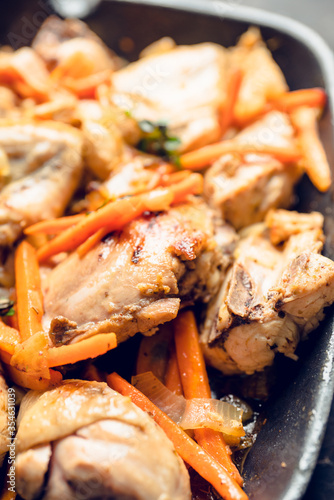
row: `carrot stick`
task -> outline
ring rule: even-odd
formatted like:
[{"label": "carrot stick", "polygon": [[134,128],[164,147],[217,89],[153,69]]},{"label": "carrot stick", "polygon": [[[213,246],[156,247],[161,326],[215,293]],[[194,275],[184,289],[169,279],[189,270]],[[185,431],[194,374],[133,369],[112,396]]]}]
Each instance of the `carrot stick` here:
[{"label": "carrot stick", "polygon": [[38,257],[40,261],[44,261],[59,252],[73,250],[98,230],[102,227],[108,225],[111,230],[119,229],[128,222],[137,217],[145,211],[146,207],[142,199],[142,194],[128,199],[122,199],[108,204],[99,210],[90,214],[83,220],[74,226],[64,231],[38,250]]},{"label": "carrot stick", "polygon": [[106,83],[110,81],[111,72],[108,70],[95,73],[85,77],[79,78],[65,77],[62,81],[62,85],[71,91],[75,94],[80,98],[95,98],[97,89],[99,85]]},{"label": "carrot stick", "polygon": [[99,210],[88,215],[85,219],[74,226],[66,230],[38,250],[38,257],[40,261],[44,261],[50,257],[60,252],[72,250],[77,247],[98,230],[102,227],[107,226],[112,230],[121,229],[124,225],[142,214],[147,208],[142,195],[138,195],[127,199],[122,199],[108,204]]},{"label": "carrot stick", "polygon": [[183,395],[183,393],[181,381],[178,364],[175,349],[175,347],[172,351],[167,367],[165,379],[165,386],[171,391],[178,395]]},{"label": "carrot stick", "polygon": [[43,329],[41,324],[43,313],[43,298],[41,290],[40,273],[35,249],[27,242],[23,241],[18,247],[15,253],[15,267],[16,285],[17,307],[18,320],[21,339],[24,341],[36,333]]},{"label": "carrot stick", "polygon": [[198,398],[211,398],[211,392],[208,377],[202,352],[199,343],[196,321],[192,311],[184,311],[179,314],[173,323],[174,325],[176,352],[184,394],[187,399]]},{"label": "carrot stick", "polygon": [[294,126],[297,130],[297,136],[299,140],[301,150],[303,154],[303,161],[306,172],[314,186],[320,191],[324,192],[328,190],[331,184],[331,172],[323,146],[319,138],[318,131],[316,113],[314,109],[304,107],[300,107],[291,114],[291,120]]},{"label": "carrot stick", "polygon": [[[17,330],[17,334],[19,335],[18,331],[19,329],[19,327],[17,315],[16,304],[13,308],[14,314],[6,317],[5,324],[16,330]],[[9,297],[14,303],[15,305],[16,301],[16,293],[15,289],[13,289]]]},{"label": "carrot stick", "polygon": [[172,332],[169,326],[162,325],[159,330],[159,332],[150,337],[143,336],[140,345],[137,358],[136,367],[136,373],[140,374],[151,371],[161,382],[164,382],[165,375],[170,348],[170,345]]},{"label": "carrot stick", "polygon": [[[6,323],[12,328],[18,331],[19,329],[18,319],[17,316],[16,307],[14,307],[14,314],[6,319]],[[16,302],[16,297],[15,300]]]},{"label": "carrot stick", "polygon": [[187,201],[188,195],[195,194],[197,195],[202,193],[203,189],[203,179],[202,175],[198,174],[192,174],[183,180],[183,181],[170,185],[168,189],[174,194],[173,204],[175,204]]},{"label": "carrot stick", "polygon": [[185,170],[181,171],[175,172],[174,173],[168,174],[163,175],[161,179],[161,185],[164,186],[169,186],[175,183],[182,181],[188,177],[189,177],[190,173],[189,171]]},{"label": "carrot stick", "polygon": [[109,228],[102,228],[98,230],[79,246],[76,250],[80,257],[81,258],[89,252],[93,247],[99,243],[104,236],[110,232]]},{"label": "carrot stick", "polygon": [[303,106],[321,108],[325,106],[327,98],[326,93],[323,88],[312,88],[310,89],[302,89],[288,92],[284,93],[270,102],[269,104],[272,108],[289,113],[299,107]]},{"label": "carrot stick", "polygon": [[47,358],[49,367],[53,367],[77,363],[75,362],[97,357],[104,354],[110,350],[116,348],[117,344],[116,335],[112,332],[107,334],[98,334],[73,344],[50,348],[47,353]]},{"label": "carrot stick", "polygon": [[86,214],[80,214],[72,216],[68,216],[55,219],[45,220],[32,225],[28,227],[23,232],[28,235],[37,234],[41,233],[42,234],[48,234],[52,235],[63,231],[76,224],[85,218]]},{"label": "carrot stick", "polygon": [[229,127],[233,124],[234,118],[234,107],[238,97],[239,90],[241,85],[243,73],[240,68],[236,68],[231,74],[227,89],[227,99],[225,108],[222,110],[221,121],[220,119],[221,133],[222,137],[224,136]]},{"label": "carrot stick", "polygon": [[150,192],[111,202],[98,210],[88,215],[76,225],[64,231],[38,250],[37,254],[40,261],[44,261],[56,254],[63,251],[69,251],[76,248],[99,229],[104,226],[110,231],[118,230],[124,227],[128,223],[139,216],[146,211],[155,211],[167,209],[171,203],[177,203],[186,199],[189,194],[197,194],[201,188],[203,183],[202,177],[198,174],[193,174],[182,182],[173,185],[168,188],[161,188],[153,190]]},{"label": "carrot stick", "polygon": [[[180,373],[182,386],[184,394],[187,399],[198,398],[211,398],[211,392],[205,364],[199,341],[199,337],[195,318],[192,311],[186,311],[179,314],[174,321],[176,354]],[[226,444],[221,433],[208,429],[197,429],[195,432],[195,439],[207,452],[211,454],[238,483],[242,485],[242,479],[236,467],[231,459],[229,447]]]},{"label": "carrot stick", "polygon": [[213,457],[207,453],[198,445],[176,424],[162,411],[157,407],[144,395],[116,373],[113,373],[107,376],[107,383],[115,390],[125,396],[129,396],[133,403],[149,414],[164,431],[169,439],[173,442],[175,449],[182,459],[187,463],[212,485],[225,500],[246,500],[248,497],[240,487],[227,473]]},{"label": "carrot stick", "polygon": [[230,153],[248,154],[251,153],[271,155],[282,162],[292,162],[300,159],[301,154],[297,148],[291,147],[285,147],[285,148],[260,144],[259,145],[255,145],[239,143],[234,140],[226,140],[221,142],[205,146],[197,150],[181,155],[180,160],[181,166],[184,168],[194,170],[200,170],[212,163],[225,154]]},{"label": "carrot stick", "polygon": [[62,379],[62,376],[60,372],[54,370],[50,370],[50,380],[42,377],[36,378],[35,376],[19,370],[9,364],[4,363],[4,367],[10,379],[16,384],[29,389],[36,390],[45,390],[60,383]]}]

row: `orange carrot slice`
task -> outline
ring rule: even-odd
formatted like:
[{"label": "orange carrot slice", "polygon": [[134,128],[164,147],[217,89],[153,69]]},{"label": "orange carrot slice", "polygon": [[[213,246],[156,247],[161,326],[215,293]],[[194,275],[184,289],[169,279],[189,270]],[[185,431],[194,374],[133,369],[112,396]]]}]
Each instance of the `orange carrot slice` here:
[{"label": "orange carrot slice", "polygon": [[47,353],[48,366],[53,367],[60,366],[69,364],[73,364],[79,361],[97,357],[104,354],[110,350],[116,348],[117,344],[116,335],[112,332],[107,334],[98,334],[73,344],[50,348]]},{"label": "orange carrot slice", "polygon": [[190,171],[185,170],[181,171],[180,171],[169,174],[162,175],[161,184],[164,186],[169,186],[175,183],[185,180],[190,175]]},{"label": "orange carrot slice", "polygon": [[173,349],[168,363],[167,368],[165,379],[165,385],[169,390],[178,395],[183,395],[182,385],[179,370],[175,349]]},{"label": "orange carrot slice", "polygon": [[15,267],[16,285],[17,311],[19,327],[21,338],[24,341],[36,333],[42,330],[41,324],[43,313],[43,299],[41,287],[39,267],[35,249],[27,242],[23,241],[18,247],[15,253]]},{"label": "orange carrot slice", "polygon": [[70,90],[80,98],[95,98],[97,89],[99,85],[110,82],[111,71],[106,70],[78,79],[69,77],[65,78],[62,82],[63,85]]},{"label": "orange carrot slice", "polygon": [[297,136],[299,140],[301,150],[303,154],[303,161],[306,172],[314,186],[320,191],[324,192],[328,190],[331,184],[331,172],[326,155],[318,134],[318,130],[316,112],[314,109],[307,107],[300,107],[291,114],[291,120],[297,131]]},{"label": "orange carrot slice", "polygon": [[230,153],[237,153],[243,155],[251,153],[271,155],[282,162],[291,162],[299,160],[301,156],[300,152],[297,148],[291,147],[284,147],[286,148],[266,145],[255,145],[239,143],[234,140],[226,140],[221,142],[205,146],[197,150],[181,155],[180,160],[181,166],[184,168],[194,170],[200,170],[206,167],[218,159],[225,154]]},{"label": "orange carrot slice", "polygon": [[19,370],[16,368],[8,364],[4,364],[5,371],[8,375],[12,382],[22,387],[33,390],[38,390],[42,391],[46,390],[51,387],[58,385],[62,380],[62,376],[60,372],[54,370],[50,370],[50,379],[46,379],[42,377],[36,378],[35,376]]},{"label": "orange carrot slice", "polygon": [[45,220],[32,225],[28,227],[23,232],[28,235],[37,234],[48,234],[52,235],[63,231],[76,224],[85,218],[85,214],[77,214],[79,215],[69,216],[63,217],[56,219]]},{"label": "orange carrot slice", "polygon": [[110,231],[109,228],[102,228],[98,230],[79,246],[76,250],[80,258],[84,257],[88,252],[100,242],[103,237],[107,235]]},{"label": "orange carrot slice", "polygon": [[240,487],[227,473],[213,457],[207,453],[198,445],[176,424],[162,411],[157,407],[145,396],[139,391],[116,373],[113,373],[107,376],[107,381],[110,386],[124,396],[129,396],[133,403],[148,413],[164,431],[169,439],[173,442],[175,449],[184,461],[192,467],[205,479],[210,483],[225,500],[248,500],[246,493]]},{"label": "orange carrot slice", "polygon": [[221,136],[223,137],[229,127],[233,124],[234,118],[234,110],[235,104],[237,100],[239,91],[241,85],[243,73],[240,68],[237,68],[232,71],[228,84],[227,93],[227,100],[226,105],[222,111],[221,116],[220,124],[221,128]]},{"label": "orange carrot slice", "polygon": [[325,106],[327,98],[326,93],[323,88],[311,88],[309,89],[302,89],[288,92],[284,93],[275,99],[270,102],[269,105],[276,109],[286,112],[291,112],[297,108],[303,106],[321,108]]},{"label": "orange carrot slice", "polygon": [[203,178],[198,174],[194,174],[183,181],[166,188],[158,188],[150,192],[111,202],[98,210],[88,215],[84,219],[74,226],[64,231],[46,244],[38,250],[37,254],[40,261],[44,261],[56,254],[63,251],[69,251],[76,248],[94,233],[101,228],[108,228],[108,232],[121,229],[128,223],[138,217],[146,211],[155,211],[168,209],[171,203],[178,203],[187,199],[189,194],[198,194],[203,186]]},{"label": "orange carrot slice", "polygon": [[[211,398],[211,392],[205,364],[199,341],[199,337],[195,318],[192,311],[186,311],[180,313],[174,321],[176,354],[180,373],[182,386],[184,394],[187,399],[198,398]],[[221,433],[210,429],[197,429],[195,432],[195,439],[207,452],[211,454],[238,483],[242,485],[242,479],[230,456],[231,453],[229,448],[226,444]]]}]

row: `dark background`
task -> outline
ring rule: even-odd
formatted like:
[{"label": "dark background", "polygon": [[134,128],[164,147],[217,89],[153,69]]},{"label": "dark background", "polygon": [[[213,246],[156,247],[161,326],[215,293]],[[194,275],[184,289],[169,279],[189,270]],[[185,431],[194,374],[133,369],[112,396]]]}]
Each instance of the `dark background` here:
[{"label": "dark background", "polygon": [[[286,15],[294,19],[302,22],[315,30],[323,37],[334,52],[334,0],[241,0],[230,0],[229,3],[232,8],[234,3],[236,9],[240,5],[245,5],[260,8],[277,13]],[[334,500],[334,405],[333,403],[328,426],[316,469],[306,494],[303,500]]]}]

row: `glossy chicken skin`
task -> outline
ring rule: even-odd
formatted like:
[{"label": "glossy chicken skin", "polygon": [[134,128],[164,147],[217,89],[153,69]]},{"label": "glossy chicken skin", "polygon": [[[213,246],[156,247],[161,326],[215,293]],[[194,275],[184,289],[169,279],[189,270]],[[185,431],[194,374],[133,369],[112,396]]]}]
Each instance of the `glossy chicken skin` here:
[{"label": "glossy chicken skin", "polygon": [[[67,380],[58,387],[44,393],[32,391],[26,395],[22,403],[18,420],[16,472],[17,491],[24,500],[33,500],[38,498],[48,500],[75,500],[83,495],[85,499],[136,500],[190,500],[189,476],[183,463],[176,453],[171,442],[149,416],[136,407],[129,399],[118,394],[103,383],[74,380]],[[39,419],[34,418],[38,413]]]},{"label": "glossy chicken skin", "polygon": [[0,245],[10,245],[18,238],[25,227],[42,220],[61,216],[78,186],[82,172],[82,140],[81,133],[73,128],[60,123],[50,122],[39,123],[30,121],[19,124],[5,122],[0,125],[0,145],[7,156],[10,167],[11,182],[3,188],[0,194]]},{"label": "glossy chicken skin", "polygon": [[[214,230],[211,212],[203,202],[194,202],[178,206],[160,214],[149,213],[127,225],[122,232],[111,234],[81,259],[75,251],[48,274],[43,283],[45,315],[44,322],[45,328],[50,327],[50,333],[56,344],[63,343],[99,332],[115,332],[120,342],[139,332],[154,332],[157,326],[176,317],[181,302],[192,303],[196,300],[208,301],[218,288],[224,261],[214,237]],[[230,232],[226,231],[228,242],[230,237]]]},{"label": "glossy chicken skin", "polygon": [[273,363],[276,351],[295,359],[294,353],[300,339],[316,328],[323,317],[323,308],[334,302],[334,262],[319,254],[323,246],[322,219],[321,213],[301,214],[280,210],[269,214],[265,225],[255,225],[247,228],[235,251],[235,261],[226,278],[218,296],[210,305],[201,336],[202,343],[207,362],[227,374],[240,373],[252,374]]}]

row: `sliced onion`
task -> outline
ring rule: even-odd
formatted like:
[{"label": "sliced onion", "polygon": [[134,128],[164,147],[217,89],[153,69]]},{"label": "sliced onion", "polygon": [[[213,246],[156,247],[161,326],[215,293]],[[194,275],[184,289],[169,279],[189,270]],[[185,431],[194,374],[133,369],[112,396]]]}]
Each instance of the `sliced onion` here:
[{"label": "sliced onion", "polygon": [[186,399],[182,396],[176,395],[163,384],[160,381],[152,372],[147,372],[142,374],[132,377],[132,384],[152,401],[156,406],[162,410],[176,423],[180,425],[182,418],[186,409],[187,403]]},{"label": "sliced onion", "polygon": [[205,398],[196,398],[187,400],[182,396],[176,395],[166,387],[154,376],[152,372],[148,372],[132,377],[132,384],[151,400],[157,406],[163,411],[176,423],[184,429],[209,428],[231,436],[239,437],[245,434],[242,424],[242,409],[236,407],[228,403],[213,399]]}]

